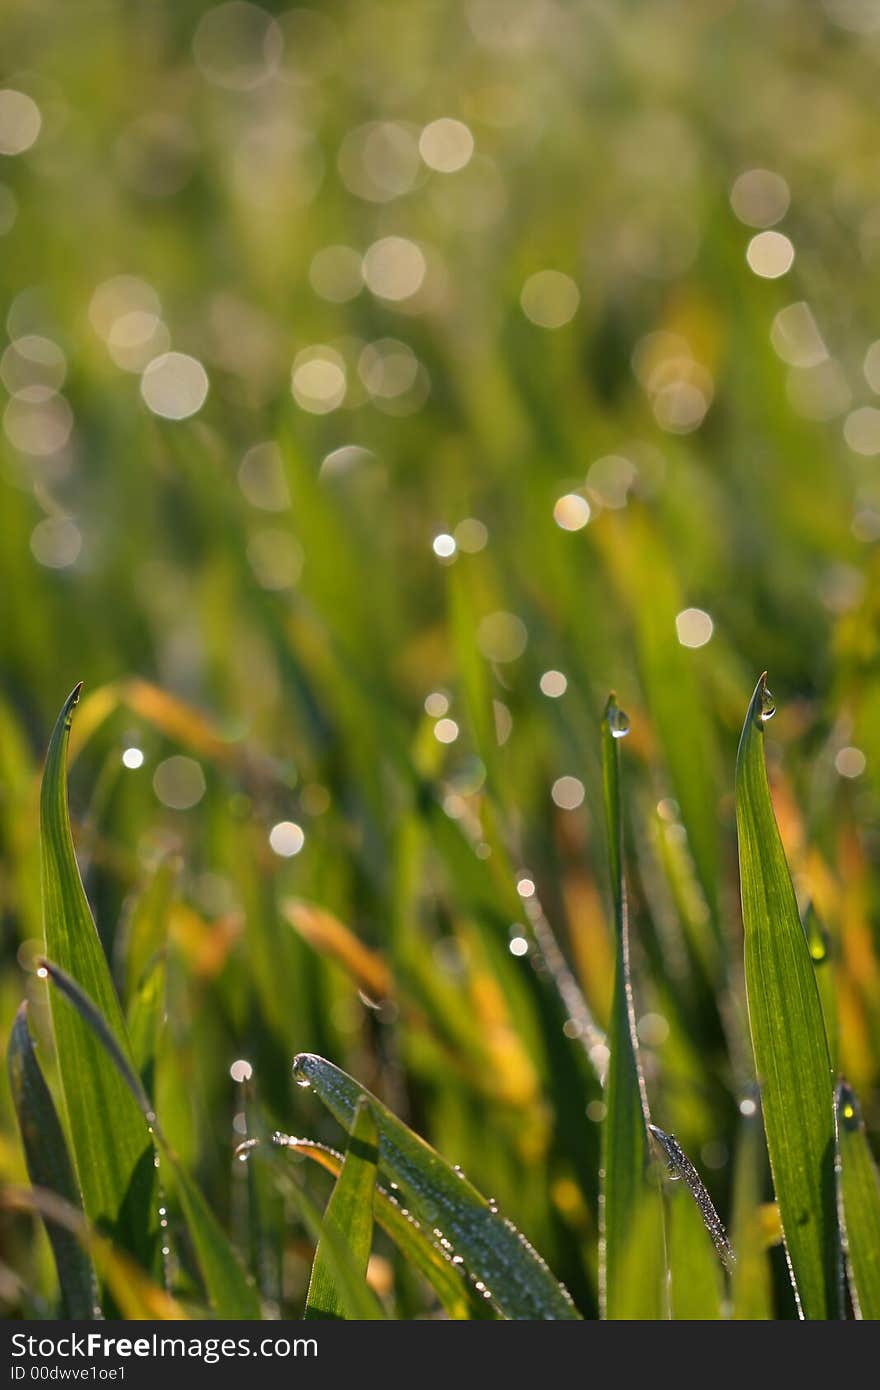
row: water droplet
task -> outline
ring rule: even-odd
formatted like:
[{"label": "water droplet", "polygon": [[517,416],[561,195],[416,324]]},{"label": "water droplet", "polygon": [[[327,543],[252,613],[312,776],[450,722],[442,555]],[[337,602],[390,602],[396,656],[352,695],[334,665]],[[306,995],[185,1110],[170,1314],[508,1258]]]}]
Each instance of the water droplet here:
[{"label": "water droplet", "polygon": [[616,698],[612,695],[609,699],[606,709],[606,718],[611,735],[616,739],[624,738],[630,731],[630,721],[628,715],[617,705]]},{"label": "water droplet", "polygon": [[303,1089],[311,1089],[311,1083],[309,1079],[305,1077],[296,1077],[296,1084]]},{"label": "water droplet", "polygon": [[760,718],[762,722],[766,722],[772,718],[776,711],[776,707],[774,697],[769,689],[766,685],[762,687],[761,695]]},{"label": "water droplet", "polygon": [[675,1162],[669,1161],[666,1167],[666,1175],[669,1181],[677,1181],[681,1180],[681,1174]]}]

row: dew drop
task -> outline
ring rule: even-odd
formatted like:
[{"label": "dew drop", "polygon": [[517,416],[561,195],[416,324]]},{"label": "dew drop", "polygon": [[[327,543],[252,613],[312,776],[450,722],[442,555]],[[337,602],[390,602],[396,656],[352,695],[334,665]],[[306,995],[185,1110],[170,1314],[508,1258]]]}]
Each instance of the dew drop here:
[{"label": "dew drop", "polygon": [[297,1077],[296,1082],[297,1086],[303,1089],[311,1089],[311,1082],[306,1077]]},{"label": "dew drop", "polygon": [[611,695],[606,710],[606,717],[610,733],[616,740],[624,737],[630,732],[630,721],[628,716],[617,704],[615,698]]},{"label": "dew drop", "polygon": [[774,698],[768,687],[764,686],[761,692],[760,718],[762,722],[767,722],[774,716],[776,709]]}]

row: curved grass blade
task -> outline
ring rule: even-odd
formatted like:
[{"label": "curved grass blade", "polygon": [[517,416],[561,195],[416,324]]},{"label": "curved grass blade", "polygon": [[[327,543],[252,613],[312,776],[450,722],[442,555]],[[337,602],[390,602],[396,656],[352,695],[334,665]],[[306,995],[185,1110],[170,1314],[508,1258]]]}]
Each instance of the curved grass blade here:
[{"label": "curved grass blade", "polygon": [[[51,1005],[64,1103],[68,1120],[73,1156],[86,1214],[91,1222],[113,1232],[115,1242],[148,1264],[153,1241],[155,1176],[151,1144],[131,1095],[87,1024],[67,1007],[57,1007],[53,998]],[[122,1016],[108,966],[85,895],[74,854],[66,800],[66,758],[72,715],[82,686],[77,686],[65,702],[51,737],[42,779],[40,818],[43,910],[46,951],[64,970],[77,978],[118,1036],[125,1036]]]},{"label": "curved grass blade", "polygon": [[302,1084],[309,1084],[339,1122],[348,1129],[360,1097],[368,1098],[378,1129],[380,1170],[399,1186],[402,1199],[418,1220],[440,1232],[477,1282],[478,1291],[485,1294],[503,1316],[514,1319],[571,1319],[579,1316],[570,1297],[531,1245],[464,1177],[459,1175],[442,1157],[345,1072],[315,1054],[301,1054],[293,1060],[294,1077]]},{"label": "curved grass blade", "polygon": [[857,1098],[845,1081],[840,1081],[835,1095],[839,1138],[838,1196],[849,1285],[856,1317],[867,1320],[880,1320],[880,1175],[870,1149]]},{"label": "curved grass blade", "polygon": [[332,1319],[358,1316],[356,1310],[346,1298],[344,1289],[337,1282],[332,1260],[327,1253],[328,1231],[332,1229],[347,1247],[351,1272],[365,1279],[372,1244],[373,1222],[373,1203],[378,1155],[376,1124],[368,1104],[361,1098],[355,1109],[345,1158],[325,1212],[322,1233],[314,1256],[304,1315],[306,1319]]},{"label": "curved grass blade", "polygon": [[[81,1214],[81,1200],[58,1115],[38,1062],[27,1022],[27,1004],[22,1004],[15,1018],[8,1047],[7,1058],[11,1092],[21,1133],[29,1177],[34,1187],[49,1190]],[[47,1222],[47,1231],[58,1273],[63,1317],[74,1319],[91,1319],[97,1315],[98,1291],[94,1270],[82,1246],[69,1230],[53,1222]]]},{"label": "curved grass blade", "polygon": [[[131,1258],[114,1247],[112,1243],[94,1231],[79,1209],[51,1191],[39,1188],[27,1189],[7,1187],[0,1189],[0,1209],[38,1214],[48,1227],[76,1240],[95,1267],[103,1284],[108,1288],[121,1317],[130,1320],[184,1320],[188,1314],[167,1292],[156,1285]],[[90,1321],[95,1316],[93,1311],[81,1316]]]},{"label": "curved grass blade", "polygon": [[198,1187],[190,1178],[167,1143],[156,1115],[140,1080],[108,1022],[74,979],[52,962],[43,960],[40,966],[94,1035],[141,1114],[141,1127],[145,1122],[170,1170],[213,1310],[220,1318],[256,1320],[260,1317],[259,1299],[243,1270],[234,1250]]},{"label": "curved grass blade", "polygon": [[774,710],[764,674],[757,683],[743,727],[736,766],[736,807],[745,949],[745,969],[749,1019],[773,1181],[780,1212],[792,1280],[801,1317],[824,1318],[839,1316],[839,1246],[834,1177],[835,1140],[829,1051],[815,974],[771,802],[763,751],[763,726]]},{"label": "curved grass blade", "polygon": [[[639,1063],[629,959],[629,932],[623,860],[623,836],[618,742],[628,729],[628,719],[610,695],[602,722],[602,756],[604,796],[616,933],[615,975],[608,1037],[609,1057],[606,1087],[606,1117],[603,1130],[600,1260],[600,1298],[604,1318],[662,1318],[666,1316],[663,1216],[660,1194],[652,1173],[648,1131],[650,1120],[646,1091]],[[639,1275],[635,1277],[634,1260],[645,1260]]]},{"label": "curved grass blade", "polygon": [[[486,1320],[495,1318],[495,1312],[465,1276],[461,1263],[453,1263],[453,1257],[429,1235],[410,1213],[405,1214],[396,1198],[377,1183],[374,1200],[374,1218],[401,1252],[422,1274],[437,1296],[443,1308],[452,1320]],[[273,1137],[275,1144],[303,1154],[336,1176],[341,1172],[343,1156],[328,1146],[306,1138],[277,1134]],[[260,1142],[247,1141],[251,1146]]]}]

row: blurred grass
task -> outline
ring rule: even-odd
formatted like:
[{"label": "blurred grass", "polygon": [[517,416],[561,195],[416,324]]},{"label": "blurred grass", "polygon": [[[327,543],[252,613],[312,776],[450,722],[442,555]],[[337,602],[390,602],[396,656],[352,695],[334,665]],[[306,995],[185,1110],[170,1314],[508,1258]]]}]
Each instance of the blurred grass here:
[{"label": "blurred grass", "polygon": [[[293,1054],[313,1050],[345,1068],[467,1174],[534,1243],[586,1315],[596,1312],[601,1093],[591,1048],[534,939],[543,913],[600,1029],[608,1024],[615,933],[602,812],[599,719],[611,687],[633,720],[622,754],[636,1017],[652,1115],[695,1162],[723,1219],[747,1238],[753,1310],[793,1313],[756,1233],[758,1206],[771,1197],[765,1161],[738,1111],[755,1082],[745,1014],[733,805],[735,743],[756,673],[768,666],[780,711],[764,737],[776,814],[802,912],[813,903],[829,943],[820,989],[835,1021],[835,1063],[859,1094],[870,1144],[880,1136],[880,722],[879,421],[866,354],[877,336],[880,229],[873,108],[878,32],[852,27],[858,6],[633,4],[421,0],[264,9],[279,25],[205,55],[204,3],[34,2],[1,17],[6,88],[30,96],[42,118],[36,141],[0,162],[0,274],[6,307],[0,450],[0,1017],[8,1034],[24,992],[48,1085],[58,1095],[45,991],[32,972],[42,944],[37,818],[39,767],[64,693],[86,680],[71,788],[74,836],[88,896],[166,1136],[243,1253],[264,1258],[233,1149],[258,1121],[340,1145],[339,1129],[290,1077]],[[142,365],[169,347],[203,363],[211,389],[197,414],[169,421],[148,409],[112,324],[154,302],[159,301]],[[428,265],[422,288],[399,301],[364,288],[342,303],[317,293],[314,256],[330,245],[366,250],[388,236],[416,242]],[[29,1216],[2,1211],[0,1296],[8,1313],[44,1315],[58,1298],[48,1242]],[[792,269],[775,280],[752,273],[733,184],[753,168],[780,174],[792,198],[777,227],[795,247]],[[290,394],[291,366],[315,344],[333,348],[348,374],[345,403],[319,414]],[[523,312],[522,287],[545,269],[571,277],[580,301],[568,323],[545,329]],[[281,1310],[299,1314],[308,1282],[312,1238],[289,1210],[279,1260]],[[417,151],[421,130],[443,116],[468,125],[475,154],[457,173],[433,171]],[[435,1310],[433,1295],[377,1237],[391,1274],[383,1295],[399,1317]],[[0,1178],[21,1185],[26,1174],[5,1077],[0,1084]],[[175,1296],[197,1300],[194,1256],[173,1202],[169,1219]],[[681,644],[675,617],[694,606],[712,617],[712,640],[696,650]],[[779,311],[806,303],[820,338],[781,336]],[[589,503],[589,524],[567,532],[553,507],[570,493]],[[417,370],[399,396],[369,392],[377,352],[386,375]],[[292,925],[290,899],[311,905],[324,935]],[[258,1111],[228,1070],[241,1058],[251,1063]],[[673,1229],[680,1249],[700,1245],[687,1214]],[[269,440],[280,450],[242,471],[246,451]],[[394,987],[373,999],[358,961]],[[130,282],[110,314],[105,284],[119,275]],[[541,693],[546,671],[565,673],[564,695]],[[330,1184],[309,1166],[307,1186],[323,1202]],[[447,559],[431,549],[444,533],[459,541]],[[166,991],[158,1029],[148,988]],[[384,122],[366,154],[358,130]],[[0,143],[15,141],[0,101]]]}]

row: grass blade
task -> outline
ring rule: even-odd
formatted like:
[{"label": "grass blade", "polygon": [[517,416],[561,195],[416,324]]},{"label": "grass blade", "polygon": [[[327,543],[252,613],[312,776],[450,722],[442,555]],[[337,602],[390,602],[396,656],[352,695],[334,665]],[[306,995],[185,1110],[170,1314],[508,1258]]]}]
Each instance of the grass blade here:
[{"label": "grass blade", "polygon": [[736,808],[745,946],[745,972],[750,1026],[774,1187],[779,1207],[791,1274],[801,1317],[826,1318],[839,1315],[839,1249],[834,1176],[835,1141],[829,1052],[815,975],[770,797],[763,750],[763,728],[774,709],[762,675],[752,697],[741,736],[736,767]]},{"label": "grass blade", "polygon": [[[151,1145],[134,1100],[96,1037],[81,1017],[52,1000],[51,1005],[63,1095],[75,1165],[88,1220],[112,1232],[116,1243],[149,1264],[153,1240],[155,1175]],[[77,978],[118,1036],[124,1036],[122,1016],[108,966],[84,892],[73,849],[66,799],[66,760],[70,726],[81,687],[77,686],[65,702],[51,737],[42,780],[40,818],[43,910],[46,952],[64,970]]]},{"label": "grass blade", "polygon": [[649,1130],[663,1151],[667,1161],[667,1174],[674,1179],[680,1179],[689,1191],[699,1212],[706,1230],[724,1267],[731,1271],[735,1262],[734,1253],[726,1232],[709,1194],[696,1169],[673,1135],[666,1133],[655,1125],[649,1124]]},{"label": "grass blade", "polygon": [[[63,1132],[55,1107],[38,1062],[27,1022],[27,1006],[23,1003],[16,1016],[9,1042],[7,1056],[10,1086],[20,1128],[29,1176],[34,1187],[47,1189],[81,1213],[81,1201]],[[72,1319],[90,1319],[97,1315],[98,1291],[94,1271],[79,1241],[64,1227],[47,1221],[47,1231],[58,1273],[63,1316]]]},{"label": "grass blade", "polygon": [[[495,1317],[494,1311],[466,1277],[460,1264],[453,1263],[452,1257],[410,1214],[404,1215],[398,1200],[377,1182],[374,1199],[374,1218],[409,1262],[420,1271],[436,1294],[443,1308],[452,1320],[487,1320]],[[327,1146],[309,1139],[276,1134],[274,1143],[304,1155],[338,1177],[344,1157]]]},{"label": "grass blade", "polygon": [[[608,1041],[609,1051],[602,1161],[603,1187],[600,1256],[600,1293],[605,1318],[659,1318],[666,1317],[663,1218],[660,1194],[652,1173],[648,1131],[650,1119],[646,1091],[639,1063],[629,961],[629,932],[623,860],[623,839],[618,742],[630,725],[611,694],[602,720],[602,755],[604,794],[616,935],[615,973]],[[633,1264],[639,1246],[645,1264],[636,1278]]]},{"label": "grass blade", "polygon": [[323,1232],[314,1256],[304,1316],[308,1319],[327,1319],[353,1317],[357,1315],[334,1276],[332,1264],[327,1255],[328,1230],[333,1230],[347,1246],[352,1271],[365,1278],[372,1244],[373,1222],[373,1203],[378,1155],[376,1125],[368,1104],[362,1098],[356,1106],[345,1158],[324,1215]]},{"label": "grass blade", "polygon": [[839,1137],[839,1167],[838,1184],[839,1204],[849,1285],[856,1317],[867,1320],[880,1320],[880,1175],[870,1149],[857,1098],[845,1081],[840,1081],[835,1094]]},{"label": "grass blade", "polygon": [[722,1315],[724,1277],[709,1233],[697,1207],[684,1187],[684,1181],[666,1184],[664,1193],[668,1251],[671,1316],[674,1320],[695,1321],[719,1320]]},{"label": "grass blade", "polygon": [[218,1317],[230,1319],[258,1319],[260,1315],[259,1299],[253,1287],[246,1277],[233,1248],[198,1187],[182,1167],[165,1139],[159,1122],[141,1082],[118,1039],[105,1018],[76,982],[53,962],[43,961],[41,966],[97,1040],[141,1114],[141,1126],[146,1123],[173,1175],[173,1180],[213,1310]]},{"label": "grass blade", "polygon": [[454,1252],[460,1256],[478,1288],[507,1319],[570,1319],[579,1317],[568,1294],[528,1242],[465,1178],[457,1173],[442,1157],[345,1072],[315,1054],[300,1054],[293,1062],[294,1075],[301,1084],[309,1084],[339,1122],[348,1129],[360,1097],[368,1098],[378,1129],[380,1170],[399,1186],[402,1199],[418,1220],[433,1230],[441,1230]]}]

